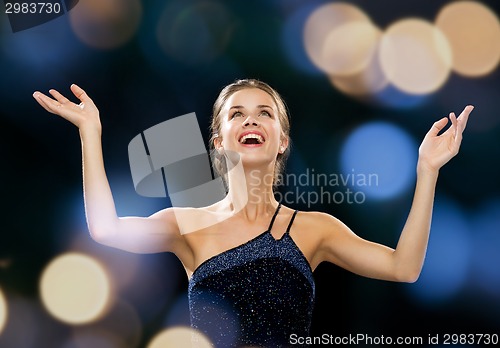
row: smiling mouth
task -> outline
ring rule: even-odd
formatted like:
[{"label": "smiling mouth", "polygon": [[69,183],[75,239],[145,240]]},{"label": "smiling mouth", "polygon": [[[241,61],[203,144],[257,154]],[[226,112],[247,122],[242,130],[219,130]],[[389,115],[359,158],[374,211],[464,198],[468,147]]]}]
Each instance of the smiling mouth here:
[{"label": "smiling mouth", "polygon": [[253,133],[249,133],[251,134],[247,134],[241,137],[239,140],[240,143],[246,145],[259,145],[264,143],[265,141],[263,137],[261,135]]}]

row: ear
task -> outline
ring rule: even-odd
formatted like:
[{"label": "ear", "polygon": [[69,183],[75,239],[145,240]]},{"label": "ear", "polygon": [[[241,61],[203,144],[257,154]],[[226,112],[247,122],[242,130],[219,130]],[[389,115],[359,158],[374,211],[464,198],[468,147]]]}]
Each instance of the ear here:
[{"label": "ear", "polygon": [[214,148],[218,151],[224,150],[223,149],[223,142],[221,137],[219,136],[218,136],[213,140],[214,142]]},{"label": "ear", "polygon": [[279,151],[280,154],[283,154],[286,150],[289,144],[289,140],[288,137],[282,137],[280,144]]}]

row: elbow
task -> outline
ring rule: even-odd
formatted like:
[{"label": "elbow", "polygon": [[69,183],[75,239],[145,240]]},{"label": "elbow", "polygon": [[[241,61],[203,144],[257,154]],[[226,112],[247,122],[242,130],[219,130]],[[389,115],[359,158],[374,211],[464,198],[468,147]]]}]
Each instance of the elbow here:
[{"label": "elbow", "polygon": [[416,273],[413,273],[408,275],[404,278],[403,278],[402,282],[409,283],[414,283],[419,279],[420,273],[420,272]]},{"label": "elbow", "polygon": [[107,245],[106,241],[110,239],[113,234],[113,229],[112,229],[108,226],[97,226],[94,224],[88,224],[89,233],[91,238],[97,243]]},{"label": "elbow", "polygon": [[91,238],[96,242],[102,244],[104,244],[104,242],[107,238],[106,237],[107,233],[101,229],[93,228],[89,228],[89,233]]},{"label": "elbow", "polygon": [[421,271],[420,269],[416,270],[406,270],[397,274],[396,279],[398,282],[411,283],[415,283],[418,279],[420,275]]}]

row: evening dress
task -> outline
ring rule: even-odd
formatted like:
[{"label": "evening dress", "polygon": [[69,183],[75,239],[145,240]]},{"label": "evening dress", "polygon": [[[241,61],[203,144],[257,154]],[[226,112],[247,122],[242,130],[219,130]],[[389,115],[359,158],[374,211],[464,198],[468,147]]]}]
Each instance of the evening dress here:
[{"label": "evening dress", "polygon": [[290,229],[298,211],[293,212],[285,233],[278,240],[270,233],[281,206],[279,204],[270,222],[268,229],[245,243],[225,251],[206,260],[197,267],[189,281],[188,292],[191,326],[206,335],[217,348],[250,346],[265,347],[290,347],[290,336],[307,337],[310,329],[315,293],[315,286],[311,266],[290,235]]}]

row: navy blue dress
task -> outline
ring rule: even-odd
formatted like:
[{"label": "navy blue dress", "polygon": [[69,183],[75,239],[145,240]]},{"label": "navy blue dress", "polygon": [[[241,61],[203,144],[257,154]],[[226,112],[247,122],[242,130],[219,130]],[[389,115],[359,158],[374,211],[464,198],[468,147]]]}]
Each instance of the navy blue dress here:
[{"label": "navy blue dress", "polygon": [[290,236],[289,232],[298,211],[295,211],[283,236],[276,240],[271,233],[272,226],[282,204],[279,204],[267,230],[245,243],[214,256],[202,263],[194,272],[189,282],[188,296],[192,326],[208,336],[217,348],[222,347],[256,346],[261,347],[290,347],[290,336],[294,334],[300,337],[309,336],[315,293],[315,286],[311,268],[306,258]]}]

